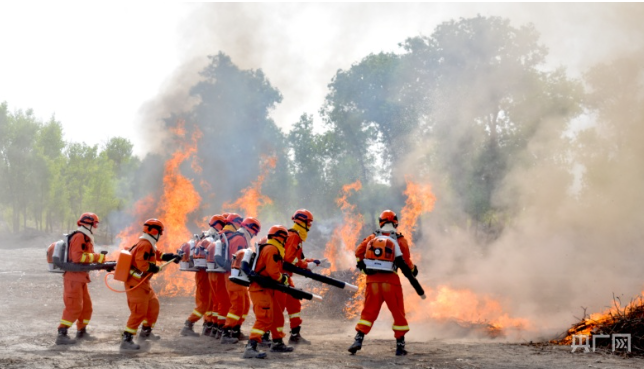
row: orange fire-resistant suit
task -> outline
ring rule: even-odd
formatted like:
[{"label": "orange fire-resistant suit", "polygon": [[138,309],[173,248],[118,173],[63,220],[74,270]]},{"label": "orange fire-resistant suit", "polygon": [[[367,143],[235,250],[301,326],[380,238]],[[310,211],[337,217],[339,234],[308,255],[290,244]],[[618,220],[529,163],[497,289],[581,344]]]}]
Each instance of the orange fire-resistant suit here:
[{"label": "orange fire-resistant suit", "polygon": [[[251,332],[249,339],[260,343],[265,332],[270,331],[273,340],[284,338],[283,328],[284,324],[283,306],[280,302],[280,296],[285,294],[271,289],[261,287],[258,283],[252,282],[249,287],[250,297],[253,304],[253,309],[256,319]],[[262,276],[266,276],[283,284],[282,266],[284,250],[277,240],[270,239],[267,244],[262,245],[258,253],[255,272]]]},{"label": "orange fire-resistant suit", "polygon": [[[187,320],[194,323],[203,317],[205,322],[211,321],[209,312],[211,304],[210,298],[211,298],[210,288],[208,274],[204,268],[195,272],[195,284],[196,288],[195,293],[195,307]],[[195,250],[201,250],[205,253],[205,250],[209,243],[205,238],[196,244]],[[205,255],[200,256],[205,257]]]},{"label": "orange fire-resistant suit", "polygon": [[131,290],[141,282],[147,274],[151,264],[156,264],[156,260],[161,260],[163,253],[156,248],[156,242],[152,237],[144,233],[130,251],[132,255],[132,263],[130,271],[130,275],[125,283],[128,305],[131,313],[127,322],[125,331],[135,335],[138,328],[141,324],[145,327],[153,328],[157,320],[160,306],[159,301],[154,291],[151,286],[150,278],[145,279],[143,283],[136,288]]},{"label": "orange fire-resistant suit", "polygon": [[[375,272],[372,274],[368,274],[366,278],[366,286],[364,306],[360,319],[356,326],[356,331],[368,334],[379,314],[383,302],[385,302],[392,315],[394,320],[392,328],[396,339],[404,336],[409,331],[409,327],[405,315],[404,303],[401,283],[397,272]],[[397,240],[405,263],[413,270],[415,266],[411,260],[408,244],[405,238],[401,234],[397,234]],[[373,234],[363,240],[357,248],[355,254],[358,261],[364,260],[368,242],[377,236]]]},{"label": "orange fire-resistant suit", "polygon": [[[206,280],[208,287],[208,303],[204,318],[205,322],[209,322],[217,324],[217,301],[215,293],[216,289],[216,278],[213,274],[218,274],[213,272],[206,272]],[[206,238],[201,241],[201,246],[205,248],[210,253],[214,253],[214,243],[212,243]],[[219,240],[219,233],[211,236],[215,240]]]},{"label": "orange fire-resistant suit", "polygon": [[[227,279],[226,283],[230,303],[230,307],[226,317],[224,328],[231,328],[242,325],[250,309],[250,299],[247,287],[237,284]],[[234,254],[249,247],[248,241],[251,237],[245,229],[241,228],[239,231],[228,235],[230,259],[231,261]],[[248,236],[248,238],[244,235],[244,231]]]},{"label": "orange fire-resistant suit", "polygon": [[[216,273],[208,273],[211,291],[211,295],[214,302],[212,309],[214,318],[213,321],[217,326],[222,327],[225,325],[226,317],[230,308],[230,301],[227,289],[227,283],[230,272],[220,273]],[[230,237],[237,230],[231,225],[226,225],[220,233],[220,237],[222,237],[222,242],[224,242],[223,237]]]},{"label": "orange fire-resistant suit", "polygon": [[[292,264],[300,268],[304,269],[308,268],[307,264],[315,259],[305,259],[303,251],[303,243],[306,239],[308,234],[307,230],[299,224],[294,223],[293,228],[289,229],[287,240],[285,244],[285,255],[284,262]],[[302,325],[301,312],[301,301],[287,294],[281,293],[283,294],[284,304],[288,314],[291,330]],[[293,273],[286,271],[290,278]]]},{"label": "orange fire-resistant suit", "polygon": [[192,312],[189,316],[187,320],[193,323],[204,317],[204,321],[209,322],[209,315],[206,315],[209,310],[210,304],[210,287],[208,275],[204,268],[195,273],[195,283],[196,287],[195,294],[195,303],[196,305]]},{"label": "orange fire-resistant suit", "polygon": [[[87,326],[91,318],[92,312],[92,303],[88,289],[87,284],[91,282],[88,272],[76,272],[66,271],[63,276],[64,282],[63,298],[65,306],[60,323],[59,328],[64,328],[71,327],[76,320],[77,322],[77,329],[79,330]],[[87,264],[92,263],[103,263],[105,258],[104,254],[94,254],[93,238],[92,234],[82,226],[69,240],[69,261],[75,263]]]}]

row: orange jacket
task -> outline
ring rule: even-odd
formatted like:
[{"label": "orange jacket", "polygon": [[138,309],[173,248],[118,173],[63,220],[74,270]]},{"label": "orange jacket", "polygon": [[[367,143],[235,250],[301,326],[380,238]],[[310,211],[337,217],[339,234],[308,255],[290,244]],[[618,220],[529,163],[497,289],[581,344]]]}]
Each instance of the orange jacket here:
[{"label": "orange jacket", "polygon": [[248,248],[249,246],[245,237],[241,233],[237,232],[225,232],[224,235],[227,238],[229,247],[228,249],[229,253],[229,260],[232,261],[233,255],[237,253],[239,250]]},{"label": "orange jacket", "polygon": [[[126,284],[137,284],[144,278],[150,267],[150,263],[156,265],[156,261],[161,259],[163,253],[154,247],[152,245],[148,240],[140,238],[130,251],[132,255],[132,263],[129,277]],[[150,278],[147,278],[143,285],[150,285]]]},{"label": "orange jacket", "polygon": [[[315,260],[313,259],[305,259],[303,252],[303,245],[302,240],[297,231],[290,229],[288,233],[288,237],[285,244],[285,253],[284,262],[290,263],[298,267],[303,269],[307,269],[308,262]],[[286,273],[291,277],[292,273],[287,271]]]},{"label": "orange jacket", "polygon": [[[255,271],[261,276],[269,277],[270,278],[281,283],[284,281],[282,275],[283,271],[282,266],[283,261],[279,251],[276,246],[268,244],[262,247],[257,260]],[[262,289],[255,281],[250,286],[250,291],[254,291]]]},{"label": "orange jacket", "polygon": [[[367,275],[366,283],[383,282],[400,285],[400,280],[397,273],[381,272],[376,272],[376,273]],[[408,243],[402,234],[398,233],[397,236],[397,240],[405,262],[413,271],[414,265],[411,259]],[[377,236],[375,234],[371,234],[362,241],[357,248],[355,254],[357,261],[362,261],[365,257],[367,244]]]},{"label": "orange jacket", "polygon": [[[69,261],[75,263],[87,264],[92,263],[103,263],[106,255],[94,253],[94,246],[90,237],[79,231],[73,235],[69,241]],[[64,279],[69,281],[80,282],[84,282],[88,283],[91,282],[88,272],[74,272],[68,271],[64,273]]]}]

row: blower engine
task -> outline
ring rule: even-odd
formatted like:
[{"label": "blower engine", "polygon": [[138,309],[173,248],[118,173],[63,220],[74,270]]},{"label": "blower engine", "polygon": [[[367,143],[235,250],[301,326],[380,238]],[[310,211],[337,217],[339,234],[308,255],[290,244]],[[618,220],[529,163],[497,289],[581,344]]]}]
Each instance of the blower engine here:
[{"label": "blower engine", "polygon": [[182,258],[179,263],[180,271],[184,271],[195,272],[206,268],[206,250],[200,246],[199,237],[196,233],[192,239],[182,245],[180,249],[176,253],[182,256]]},{"label": "blower engine", "polygon": [[227,272],[231,270],[231,266],[229,258],[228,246],[228,242],[227,237],[223,236],[218,240],[210,243],[207,250],[207,272],[223,273]]},{"label": "blower engine", "polygon": [[[64,273],[67,271],[75,271],[75,272],[96,270],[113,269],[117,263],[113,262],[84,264],[69,262],[69,240],[74,233],[68,235],[64,235],[63,239],[53,243],[48,247],[46,252],[49,269],[49,272],[56,273]],[[108,253],[104,251],[103,253]]]},{"label": "blower engine", "polygon": [[250,286],[250,280],[249,276],[251,272],[252,265],[253,265],[256,254],[250,249],[243,249],[238,251],[234,256],[233,254],[233,260],[231,266],[231,274],[229,277],[230,280],[235,283],[244,286]]}]

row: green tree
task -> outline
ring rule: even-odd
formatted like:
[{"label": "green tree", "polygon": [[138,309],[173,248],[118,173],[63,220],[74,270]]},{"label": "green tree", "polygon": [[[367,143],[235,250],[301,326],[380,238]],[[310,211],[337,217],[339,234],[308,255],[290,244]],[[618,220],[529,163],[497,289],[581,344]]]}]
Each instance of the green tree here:
[{"label": "green tree", "polygon": [[[563,134],[572,118],[580,114],[583,91],[579,82],[567,78],[564,70],[547,71],[542,67],[547,53],[545,47],[538,43],[539,35],[532,25],[513,27],[508,19],[478,16],[473,18],[447,22],[439,25],[431,36],[408,39],[403,45],[407,52],[403,57],[404,68],[416,71],[417,79],[409,86],[421,120],[416,131],[425,133],[416,137],[435,146],[430,159],[436,171],[446,173],[450,184],[461,199],[463,210],[479,223],[487,223],[488,231],[497,234],[502,224],[492,224],[491,220],[504,218],[495,213],[504,211],[502,206],[494,201],[494,195],[500,189],[507,174],[516,165],[530,166],[542,160],[560,160],[561,152],[545,153],[549,158],[525,155],[529,143],[546,124],[556,124],[555,130]],[[506,200],[505,205],[513,203]]]},{"label": "green tree", "polygon": [[51,191],[52,183],[57,173],[60,169],[63,159],[63,151],[65,144],[63,140],[63,131],[61,123],[57,121],[52,117],[48,123],[42,126],[37,135],[36,140],[36,161],[33,170],[38,174],[38,178],[33,196],[33,214],[37,229],[43,229],[43,213],[45,213],[45,229],[52,231],[52,226],[51,222],[57,212],[53,205],[54,200],[51,196]]},{"label": "green tree", "polygon": [[37,172],[37,159],[35,151],[35,138],[41,125],[36,121],[32,110],[18,111],[13,114],[6,114],[6,105],[3,104],[3,115],[7,118],[3,125],[6,135],[3,140],[2,159],[3,175],[0,179],[0,192],[3,197],[3,202],[10,205],[12,212],[12,224],[14,233],[20,230],[20,218],[21,214],[23,227],[27,226],[28,209],[33,200],[31,196],[36,187],[39,176]]}]

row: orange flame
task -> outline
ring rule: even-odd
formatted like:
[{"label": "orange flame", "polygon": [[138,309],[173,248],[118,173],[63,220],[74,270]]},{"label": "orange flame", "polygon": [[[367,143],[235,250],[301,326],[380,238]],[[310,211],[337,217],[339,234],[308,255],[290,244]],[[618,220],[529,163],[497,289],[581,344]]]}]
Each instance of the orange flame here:
[{"label": "orange flame", "polygon": [[[165,164],[162,193],[160,197],[156,195],[150,195],[135,204],[134,213],[136,223],[120,233],[117,237],[120,241],[119,249],[129,248],[136,243],[141,232],[143,222],[150,218],[157,218],[162,221],[165,227],[164,234],[160,239],[157,247],[164,252],[175,252],[178,247],[190,237],[190,232],[186,227],[188,215],[198,209],[201,198],[194,188],[191,180],[182,175],[179,168],[182,163],[191,158],[193,159],[192,168],[200,170],[194,159],[197,151],[197,143],[202,134],[196,127],[190,140],[186,140],[185,122],[181,119],[176,127],[169,129],[177,137],[179,145],[173,155]],[[161,273],[153,278],[153,282],[159,291],[159,295],[165,296],[190,295],[194,289],[194,282],[191,276],[181,273],[175,264],[171,264]]]},{"label": "orange flame", "polygon": [[522,329],[529,329],[532,325],[527,319],[519,318],[513,318],[503,311],[501,303],[487,296],[482,297],[467,289],[456,290],[445,286],[439,286],[436,290],[426,289],[427,299],[423,301],[416,294],[405,296],[405,303],[408,307],[409,322],[424,321],[428,319],[442,321],[449,320],[469,324],[487,324],[491,330],[497,330],[509,328]]},{"label": "orange flame", "polygon": [[349,203],[347,200],[350,195],[361,190],[361,183],[358,179],[356,182],[342,186],[342,194],[336,199],[336,203],[343,212],[343,222],[341,226],[335,229],[331,238],[325,248],[325,256],[329,261],[331,266],[327,271],[332,272],[341,269],[348,269],[354,266],[355,262],[354,249],[357,244],[359,237],[359,233],[363,225],[363,220],[362,215],[356,212],[355,205]]},{"label": "orange flame", "polygon": [[223,207],[225,211],[231,211],[240,210],[243,217],[257,217],[259,208],[272,203],[271,199],[261,193],[261,188],[264,181],[270,170],[275,169],[277,161],[277,156],[269,157],[262,155],[261,160],[261,172],[257,179],[248,187],[242,190],[241,196],[234,203],[225,203]]},{"label": "orange flame", "polygon": [[401,215],[398,230],[404,235],[410,247],[413,245],[413,233],[416,229],[416,224],[419,216],[424,213],[431,212],[434,208],[436,198],[431,189],[431,185],[415,183],[408,178],[406,178],[407,187],[404,193],[407,197],[405,205],[401,211]]}]

